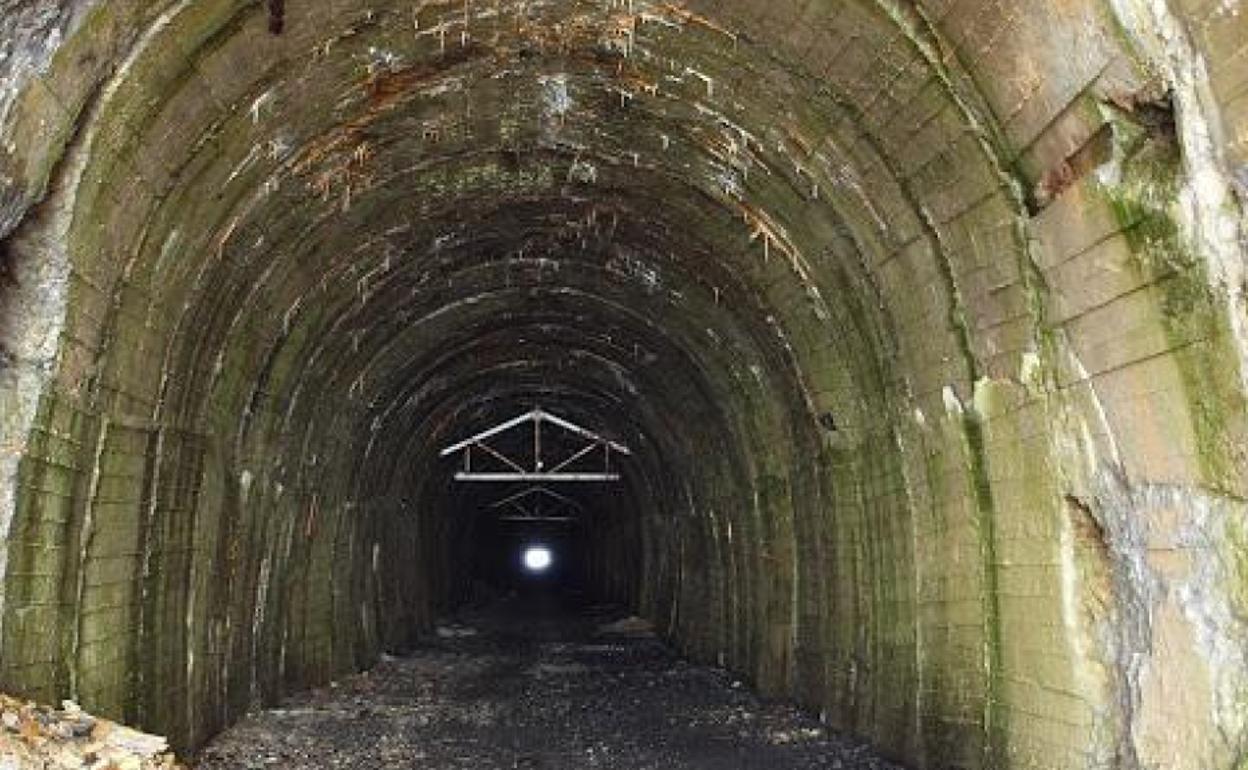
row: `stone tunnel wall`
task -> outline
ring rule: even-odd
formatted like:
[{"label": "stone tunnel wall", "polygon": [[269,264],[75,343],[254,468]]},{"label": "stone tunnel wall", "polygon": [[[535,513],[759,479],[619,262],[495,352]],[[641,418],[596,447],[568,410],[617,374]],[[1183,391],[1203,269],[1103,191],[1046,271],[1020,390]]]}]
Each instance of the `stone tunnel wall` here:
[{"label": "stone tunnel wall", "polygon": [[454,496],[435,469],[441,443],[527,399],[555,398],[576,416],[601,421],[639,450],[628,490],[590,544],[602,593],[632,602],[692,655],[743,671],[764,692],[792,697],[916,766],[982,768],[1238,768],[1245,759],[1245,341],[1243,200],[1248,188],[1248,12],[1238,0],[1003,2],[445,3],[18,3],[0,19],[0,264],[4,264],[0,545],[0,686],[51,701],[64,696],[196,745],[255,703],[366,665],[383,649],[400,649],[466,590]]}]

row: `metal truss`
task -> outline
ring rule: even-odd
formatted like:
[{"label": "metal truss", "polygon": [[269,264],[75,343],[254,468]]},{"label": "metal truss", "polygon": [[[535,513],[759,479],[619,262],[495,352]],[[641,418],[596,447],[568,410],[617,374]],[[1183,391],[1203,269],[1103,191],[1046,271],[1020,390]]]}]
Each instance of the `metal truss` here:
[{"label": "metal truss", "polygon": [[517,522],[543,522],[562,523],[575,521],[578,514],[584,513],[583,507],[575,500],[538,485],[526,488],[491,504],[490,508],[500,511],[499,520]]},{"label": "metal truss", "polygon": [[[618,481],[621,476],[611,468],[612,454],[631,455],[631,451],[625,446],[537,407],[532,410],[443,449],[440,453],[441,458],[462,453],[462,470],[455,474],[455,480],[466,482],[586,482]],[[531,457],[518,457],[492,447],[485,441],[523,428],[527,423],[532,425]],[[542,428],[545,423],[574,438],[580,443],[569,456],[550,462],[543,454]],[[473,470],[473,450],[504,466],[506,470]],[[598,470],[569,470],[571,465],[594,461]]]}]

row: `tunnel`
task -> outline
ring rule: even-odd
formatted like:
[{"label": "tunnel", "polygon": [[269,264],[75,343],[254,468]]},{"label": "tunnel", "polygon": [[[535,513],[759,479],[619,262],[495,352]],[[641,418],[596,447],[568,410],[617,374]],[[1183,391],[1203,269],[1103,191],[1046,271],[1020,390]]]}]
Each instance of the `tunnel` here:
[{"label": "tunnel", "polygon": [[[13,0],[0,9],[0,690],[48,703],[68,699],[194,750],[249,710],[403,652],[484,582],[517,581],[510,559],[527,538],[553,542],[564,578],[592,597],[629,606],[687,658],[728,668],[763,695],[793,702],[912,768],[1243,768],[1248,761],[1248,225],[1248,7],[1239,0],[682,0],[111,0]],[[570,526],[510,532],[488,513],[504,489],[458,482],[445,446],[538,407],[631,449],[613,461],[619,481],[559,486],[578,509]]]}]

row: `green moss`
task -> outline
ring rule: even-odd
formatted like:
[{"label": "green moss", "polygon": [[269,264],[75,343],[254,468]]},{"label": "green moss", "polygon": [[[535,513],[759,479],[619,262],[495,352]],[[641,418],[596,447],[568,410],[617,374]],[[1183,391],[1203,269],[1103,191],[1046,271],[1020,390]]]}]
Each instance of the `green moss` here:
[{"label": "green moss", "polygon": [[1237,429],[1232,415],[1243,415],[1246,405],[1239,385],[1238,356],[1233,344],[1225,303],[1215,292],[1206,266],[1187,244],[1177,220],[1182,166],[1177,144],[1122,119],[1114,124],[1122,160],[1122,181],[1103,190],[1130,248],[1135,267],[1156,293],[1162,326],[1183,382],[1202,474],[1206,482],[1222,492],[1235,489],[1236,472],[1233,454]]},{"label": "green moss", "polygon": [[16,509],[9,542],[9,564],[5,579],[4,659],[0,660],[0,687],[24,696],[52,700],[70,695],[71,668],[75,662],[72,630],[77,622],[76,586],[78,570],[82,567],[78,559],[84,476],[80,468],[87,460],[97,422],[86,418],[73,402],[55,393],[47,393],[41,398],[26,452],[19,466]]},{"label": "green moss", "polygon": [[1007,768],[1006,752],[1008,728],[1003,689],[1002,666],[1003,660],[1002,635],[995,512],[995,506],[988,469],[988,461],[981,418],[973,409],[964,414],[962,426],[967,453],[968,471],[975,505],[982,572],[984,584],[981,592],[988,691],[985,696],[986,767]]},{"label": "green moss", "polygon": [[[1222,537],[1216,540],[1220,558],[1227,567],[1225,590],[1236,618],[1242,619],[1248,616],[1248,527],[1241,516],[1226,516],[1223,520],[1225,527]],[[1235,693],[1234,703],[1229,705],[1229,711],[1241,719],[1248,717],[1248,693],[1241,689]],[[1248,757],[1240,756],[1230,766],[1238,770],[1248,770]]]},{"label": "green moss", "polygon": [[[1231,516],[1225,519],[1225,537],[1218,543],[1230,570],[1228,592],[1231,600],[1241,617],[1248,617],[1248,528],[1240,518]],[[1240,705],[1248,713],[1248,702]]]}]

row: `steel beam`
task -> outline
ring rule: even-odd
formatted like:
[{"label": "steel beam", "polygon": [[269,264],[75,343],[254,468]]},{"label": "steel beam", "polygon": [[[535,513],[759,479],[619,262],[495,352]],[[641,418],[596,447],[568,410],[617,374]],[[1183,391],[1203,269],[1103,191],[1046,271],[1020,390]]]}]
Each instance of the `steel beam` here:
[{"label": "steel beam", "polygon": [[580,473],[506,472],[461,472],[455,474],[455,481],[478,482],[516,482],[520,481],[543,482],[594,482],[617,481],[621,478],[619,473]]}]

